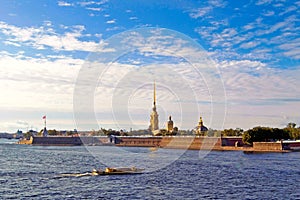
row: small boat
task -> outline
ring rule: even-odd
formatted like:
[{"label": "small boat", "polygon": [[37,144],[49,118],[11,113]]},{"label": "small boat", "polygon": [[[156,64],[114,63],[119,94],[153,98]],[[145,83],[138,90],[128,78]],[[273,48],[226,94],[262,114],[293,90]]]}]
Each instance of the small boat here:
[{"label": "small boat", "polygon": [[140,169],[135,167],[131,167],[115,168],[110,168],[108,167],[104,169],[106,170],[98,170],[94,169],[90,172],[82,173],[64,174],[61,174],[61,176],[66,177],[76,177],[89,176],[93,176],[110,175],[118,175],[135,174],[139,174],[143,172],[144,170],[145,169]]},{"label": "small boat", "polygon": [[141,169],[134,167],[129,167],[131,168],[126,167],[120,168],[111,168],[107,167],[104,171],[100,170],[95,170],[95,168],[92,172],[92,175],[113,175],[130,174],[136,174],[143,173],[141,172],[145,169]]}]

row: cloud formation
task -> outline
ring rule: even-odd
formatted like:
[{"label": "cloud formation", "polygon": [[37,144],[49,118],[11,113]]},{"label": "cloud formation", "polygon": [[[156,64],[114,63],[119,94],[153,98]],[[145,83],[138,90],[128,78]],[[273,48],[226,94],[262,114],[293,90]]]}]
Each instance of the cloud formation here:
[{"label": "cloud formation", "polygon": [[85,27],[81,25],[71,27],[72,30],[61,34],[57,33],[51,26],[31,27],[19,27],[5,23],[6,22],[0,22],[0,32],[5,36],[3,42],[8,45],[20,46],[20,45],[24,46],[28,46],[37,49],[43,49],[50,48],[54,50],[61,51],[83,51],[92,52],[98,47],[98,43],[93,41],[85,41],[81,39],[84,35],[83,32],[85,29]]}]

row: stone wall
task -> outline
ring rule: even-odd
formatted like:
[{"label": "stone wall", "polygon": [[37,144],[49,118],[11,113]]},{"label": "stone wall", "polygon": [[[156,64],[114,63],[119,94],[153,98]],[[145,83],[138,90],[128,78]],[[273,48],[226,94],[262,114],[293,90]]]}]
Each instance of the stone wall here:
[{"label": "stone wall", "polygon": [[279,142],[253,142],[253,150],[256,151],[282,151],[282,144]]},{"label": "stone wall", "polygon": [[217,137],[196,137],[189,136],[185,137],[163,137],[159,147],[168,148],[184,149],[197,150],[219,150],[221,145],[221,138]]},{"label": "stone wall", "polygon": [[115,145],[120,146],[127,146],[144,147],[158,147],[160,144],[162,137],[118,137],[119,141],[119,143]]},{"label": "stone wall", "polygon": [[87,145],[100,145],[104,144],[103,141],[108,141],[107,137],[87,137],[89,136],[84,137],[80,137],[62,136],[51,136],[47,137],[34,137],[32,143],[32,145],[34,145],[57,146],[68,146]]},{"label": "stone wall", "polygon": [[235,145],[237,141],[239,145],[237,146],[243,146],[244,144],[242,140],[242,137],[222,137],[222,146],[235,146]]}]

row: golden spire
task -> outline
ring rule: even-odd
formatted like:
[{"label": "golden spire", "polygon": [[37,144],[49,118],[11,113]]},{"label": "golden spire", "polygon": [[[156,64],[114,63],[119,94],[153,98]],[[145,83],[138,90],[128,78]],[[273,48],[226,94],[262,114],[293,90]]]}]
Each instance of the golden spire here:
[{"label": "golden spire", "polygon": [[156,89],[155,80],[154,83],[154,107],[156,104]]},{"label": "golden spire", "polygon": [[203,121],[201,116],[200,115],[199,126],[203,126]]}]

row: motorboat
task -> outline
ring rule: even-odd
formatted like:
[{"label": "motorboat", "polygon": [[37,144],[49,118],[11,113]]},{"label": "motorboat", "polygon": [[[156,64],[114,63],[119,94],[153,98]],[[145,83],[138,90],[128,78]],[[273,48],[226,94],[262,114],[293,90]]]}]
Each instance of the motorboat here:
[{"label": "motorboat", "polygon": [[145,170],[143,169],[142,169],[134,167],[130,167],[112,168],[108,167],[104,170],[99,169],[99,170],[94,169],[90,172],[80,173],[62,174],[61,175],[61,176],[66,177],[76,177],[89,176],[93,176],[110,175],[118,175],[135,174],[139,174],[143,172]]},{"label": "motorboat", "polygon": [[107,167],[104,171],[100,170],[93,170],[92,173],[94,175],[113,175],[130,174],[138,174],[143,172],[144,170],[145,169],[141,169],[134,167],[126,167],[118,168],[114,168]]}]

